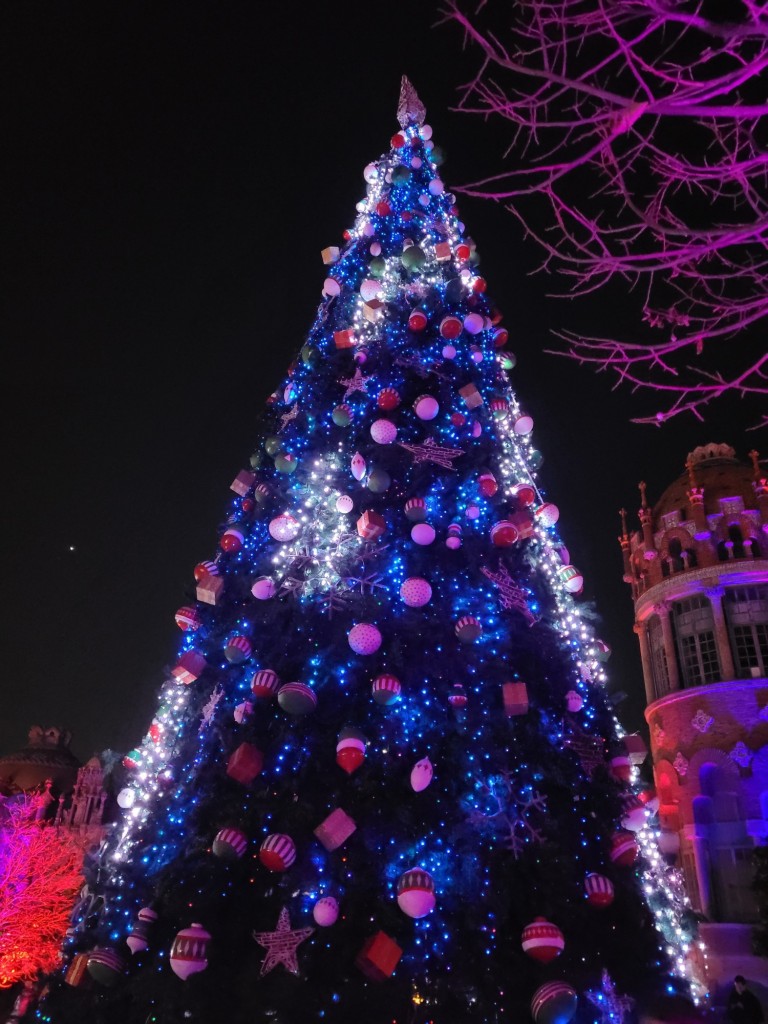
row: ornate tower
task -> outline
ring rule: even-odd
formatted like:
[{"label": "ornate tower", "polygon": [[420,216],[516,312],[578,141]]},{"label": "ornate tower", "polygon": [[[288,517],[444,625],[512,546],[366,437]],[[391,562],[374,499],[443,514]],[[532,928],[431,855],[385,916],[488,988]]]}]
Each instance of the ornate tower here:
[{"label": "ornate tower", "polygon": [[757,452],[750,452],[751,464],[740,461],[728,444],[707,444],[688,454],[685,471],[650,508],[645,485],[641,484],[640,530],[630,535],[623,510],[621,543],[625,581],[631,586],[647,701],[646,709],[664,850],[678,857],[693,907],[703,917],[701,932],[708,949],[710,975],[714,987],[729,985],[737,972],[768,987],[768,961],[751,956],[751,928],[756,912],[752,889],[751,849],[768,841],[768,473],[761,468]]}]

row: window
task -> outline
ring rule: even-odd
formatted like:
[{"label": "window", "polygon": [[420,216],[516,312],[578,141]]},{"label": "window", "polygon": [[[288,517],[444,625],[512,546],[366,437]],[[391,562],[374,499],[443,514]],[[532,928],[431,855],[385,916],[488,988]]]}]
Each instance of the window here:
[{"label": "window", "polygon": [[718,681],[721,677],[717,647],[714,634],[714,626],[712,610],[708,600],[704,595],[695,595],[687,599],[673,604],[674,624],[681,667],[683,684],[687,687],[701,685]]},{"label": "window", "polygon": [[733,588],[726,591],[725,609],[736,668],[739,677],[744,678],[768,676],[768,586],[754,586]]},{"label": "window", "polygon": [[751,889],[753,874],[752,861],[754,846],[715,846],[713,857],[719,920],[746,923],[757,920],[756,902]]},{"label": "window", "polygon": [[685,850],[682,855],[682,867],[685,881],[685,885],[693,910],[702,911],[700,894],[694,854],[691,850]]},{"label": "window", "polygon": [[654,690],[657,699],[670,691],[669,674],[666,653],[664,646],[661,622],[657,615],[649,620],[647,631]]}]

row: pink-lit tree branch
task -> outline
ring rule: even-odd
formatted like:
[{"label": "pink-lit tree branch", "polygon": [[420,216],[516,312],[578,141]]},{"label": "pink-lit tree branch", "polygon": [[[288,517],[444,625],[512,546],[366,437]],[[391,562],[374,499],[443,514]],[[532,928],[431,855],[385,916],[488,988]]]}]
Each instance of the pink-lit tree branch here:
[{"label": "pink-lit tree branch", "polygon": [[768,395],[768,345],[757,341],[768,319],[768,136],[765,85],[768,62],[768,4],[734,0],[724,8],[732,22],[713,15],[714,0],[487,0],[472,8],[462,0],[447,0],[444,16],[458,25],[480,58],[477,74],[462,88],[459,110],[487,118],[503,118],[511,127],[508,168],[456,190],[503,203],[544,252],[540,270],[557,273],[566,282],[559,296],[574,299],[620,284],[637,296],[642,313],[632,342],[622,336],[596,337],[574,332],[557,332],[562,344],[555,352],[614,375],[616,382],[653,395],[659,411],[635,421],[658,424],[686,411],[702,419],[705,406],[724,395]]},{"label": "pink-lit tree branch", "polygon": [[56,968],[77,890],[82,884],[81,868],[83,857],[82,847],[68,832],[36,818],[37,804],[33,801],[14,799],[3,803],[0,825],[0,987],[8,987],[19,982],[31,982]]}]

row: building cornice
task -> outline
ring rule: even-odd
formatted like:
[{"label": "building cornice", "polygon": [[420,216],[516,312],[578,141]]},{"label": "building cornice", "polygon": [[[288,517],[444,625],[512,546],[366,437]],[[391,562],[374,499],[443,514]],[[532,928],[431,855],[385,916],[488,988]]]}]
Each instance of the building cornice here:
[{"label": "building cornice", "polygon": [[748,559],[688,570],[673,575],[650,588],[638,598],[635,607],[636,622],[644,622],[654,613],[655,606],[663,602],[673,600],[696,593],[704,593],[713,586],[728,587],[758,583],[764,583],[768,575],[768,559]]}]

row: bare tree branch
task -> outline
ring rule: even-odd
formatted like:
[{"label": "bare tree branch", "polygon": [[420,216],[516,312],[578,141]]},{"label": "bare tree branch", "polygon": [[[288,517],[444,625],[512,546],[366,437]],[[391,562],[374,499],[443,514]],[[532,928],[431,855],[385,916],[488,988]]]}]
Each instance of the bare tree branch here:
[{"label": "bare tree branch", "polygon": [[486,0],[472,11],[464,0],[446,0],[442,16],[462,29],[465,45],[478,51],[479,71],[460,91],[458,110],[485,118],[501,118],[513,128],[506,169],[455,190],[503,203],[542,250],[541,271],[556,272],[565,284],[558,297],[579,298],[616,284],[643,297],[636,337],[655,331],[662,338],[637,341],[559,333],[565,346],[556,353],[615,375],[616,380],[659,401],[658,412],[636,421],[661,423],[685,412],[701,417],[703,408],[725,395],[768,395],[767,345],[754,343],[768,315],[768,137],[765,77],[768,66],[768,3],[734,0],[716,16],[717,0],[523,0]]}]

